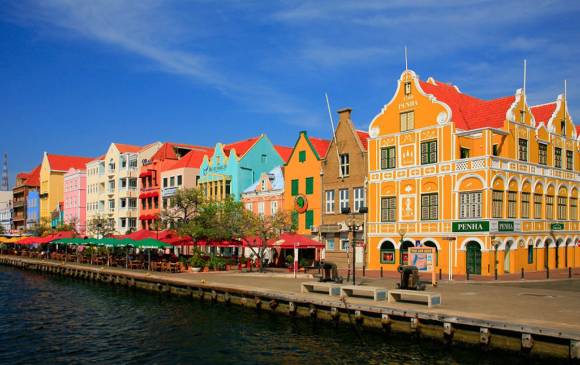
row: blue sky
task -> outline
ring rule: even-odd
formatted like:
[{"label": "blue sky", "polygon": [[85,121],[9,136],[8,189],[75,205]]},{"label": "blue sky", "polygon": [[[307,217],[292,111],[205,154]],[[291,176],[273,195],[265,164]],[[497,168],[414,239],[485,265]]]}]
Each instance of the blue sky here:
[{"label": "blue sky", "polygon": [[230,142],[265,132],[277,144],[293,145],[300,130],[308,130],[311,135],[329,137],[330,129],[324,94],[328,92],[333,110],[346,106],[353,107],[353,121],[364,130],[392,95],[404,66],[404,45],[409,48],[409,67],[425,79],[429,76],[458,85],[462,91],[485,99],[513,94],[523,83],[523,58],[528,60],[527,90],[531,104],[553,101],[563,90],[563,80],[568,79],[568,97],[573,118],[580,112],[580,27],[576,26],[580,13],[580,1],[397,1],[368,0],[346,1],[142,1],[4,0],[0,6],[0,153],[8,152],[12,184],[16,172],[30,170],[41,161],[42,152],[95,156],[104,153],[111,141],[143,145],[157,140],[214,146],[217,141]]}]

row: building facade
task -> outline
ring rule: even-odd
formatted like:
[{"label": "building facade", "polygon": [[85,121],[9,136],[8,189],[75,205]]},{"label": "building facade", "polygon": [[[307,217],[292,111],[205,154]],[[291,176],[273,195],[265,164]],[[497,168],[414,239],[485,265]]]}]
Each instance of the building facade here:
[{"label": "building facade", "polygon": [[26,229],[31,230],[35,228],[40,222],[40,196],[39,189],[34,190],[29,190],[27,197],[27,206]]},{"label": "building facade", "polygon": [[[366,183],[368,171],[367,146],[368,132],[356,130],[351,118],[351,108],[338,110],[339,118],[334,137],[330,143],[326,156],[322,163],[322,218],[319,230],[321,238],[326,245],[325,260],[335,263],[341,269],[352,267],[352,260],[353,248],[352,243],[353,237],[357,244],[355,256],[357,267],[362,267],[365,263],[365,215],[360,213],[360,209],[367,206],[366,199]],[[350,214],[345,215],[341,212],[345,208],[350,209]],[[354,234],[348,227],[356,225]]]},{"label": "building facade", "polygon": [[321,198],[322,194],[321,185],[322,162],[327,152],[329,141],[324,139],[309,137],[306,131],[301,131],[295,144],[292,153],[284,167],[285,190],[284,195],[284,207],[286,211],[291,212],[293,226],[299,234],[313,235],[317,233],[317,229],[320,224],[321,218]]},{"label": "building facade", "polygon": [[200,167],[199,184],[209,199],[216,200],[221,200],[231,196],[234,200],[239,201],[243,191],[255,182],[262,173],[270,171],[275,167],[282,165],[284,161],[277,149],[271,142],[266,135],[256,137],[226,145],[220,143],[216,144],[211,157],[205,157]]},{"label": "building facade", "polygon": [[12,221],[13,203],[13,191],[0,191],[0,226],[3,228],[4,232],[11,232],[13,227]]},{"label": "building facade", "polygon": [[262,173],[257,181],[245,190],[244,191],[241,196],[241,201],[246,209],[256,214],[260,214],[268,216],[274,215],[284,207],[283,203],[284,199],[284,178],[281,166],[279,166],[266,173]]},{"label": "building facade", "polygon": [[74,225],[77,233],[83,237],[86,233],[86,174],[85,170],[71,168],[64,176],[64,198],[63,215],[64,223]]},{"label": "building facade", "polygon": [[39,188],[39,183],[40,165],[28,173],[21,173],[17,174],[15,187],[13,189],[13,217],[12,217],[14,229],[22,233],[27,228],[28,196],[31,191],[37,191]]},{"label": "building facade", "polygon": [[408,263],[408,248],[415,246],[432,246],[437,252],[436,267],[451,278],[455,275],[493,275],[496,270],[499,274],[571,267],[580,265],[580,258],[577,243],[580,238],[577,202],[580,182],[580,162],[578,133],[567,111],[565,98],[561,96],[554,102],[538,106],[528,106],[525,90],[517,90],[514,95],[492,100],[485,100],[464,94],[455,86],[429,79],[421,81],[413,71],[405,71],[399,79],[395,95],[369,125],[368,226],[368,266],[373,269],[396,270],[398,265]]},{"label": "building facade", "polygon": [[[158,230],[161,226],[153,224],[160,220],[161,211],[167,208],[167,198],[175,193],[175,190],[183,186],[186,179],[189,187],[193,178],[195,185],[195,178],[199,169],[203,156],[211,153],[211,149],[206,147],[172,143],[164,143],[162,147],[157,151],[149,161],[144,162],[139,176],[141,180],[140,197],[140,229]],[[164,172],[169,169],[173,172],[163,176]],[[189,166],[197,164],[197,168]],[[175,165],[182,160],[183,163]],[[192,173],[196,175],[187,174]]]},{"label": "building facade", "polygon": [[87,231],[91,230],[91,221],[97,217],[107,219],[114,228],[116,233],[121,234],[138,229],[139,207],[139,179],[140,171],[144,161],[149,161],[162,145],[159,141],[143,147],[116,143],[112,143],[104,156],[86,164],[87,178],[87,197],[86,201]]},{"label": "building facade", "polygon": [[46,219],[49,223],[51,219],[51,213],[58,208],[59,203],[63,201],[64,195],[64,175],[70,168],[85,169],[85,164],[92,160],[91,158],[72,156],[65,156],[50,154],[45,152],[41,166],[40,173],[40,216],[41,220]]}]

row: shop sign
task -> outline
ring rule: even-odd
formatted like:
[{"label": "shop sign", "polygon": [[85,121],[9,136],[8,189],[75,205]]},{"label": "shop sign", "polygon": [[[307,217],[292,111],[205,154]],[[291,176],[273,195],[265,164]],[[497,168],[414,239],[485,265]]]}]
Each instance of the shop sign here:
[{"label": "shop sign", "polygon": [[552,223],[550,227],[552,229],[550,230],[557,231],[564,230],[564,224],[562,223]]},{"label": "shop sign", "polygon": [[460,221],[452,223],[452,232],[488,232],[490,227],[489,226],[489,221]]},{"label": "shop sign", "polygon": [[503,221],[499,220],[501,221],[491,221],[490,224],[490,231],[493,232],[516,232],[521,230],[521,222],[519,221]]},{"label": "shop sign", "polygon": [[323,224],[319,226],[319,232],[322,233],[339,233],[341,230],[341,226],[338,224]]},{"label": "shop sign", "polygon": [[409,251],[409,257],[410,259],[409,264],[417,267],[420,272],[432,272],[434,269],[435,255],[434,251],[432,247],[410,247],[408,253]]},{"label": "shop sign", "polygon": [[395,262],[395,251],[393,250],[381,250],[381,255],[380,260],[382,264],[394,264]]},{"label": "shop sign", "polygon": [[162,197],[167,197],[175,195],[177,188],[178,187],[168,187],[162,189]]}]

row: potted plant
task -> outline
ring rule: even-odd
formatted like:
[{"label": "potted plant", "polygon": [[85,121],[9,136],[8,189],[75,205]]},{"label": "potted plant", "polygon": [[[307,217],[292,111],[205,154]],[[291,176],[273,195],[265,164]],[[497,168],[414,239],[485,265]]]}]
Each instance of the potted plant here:
[{"label": "potted plant", "polygon": [[200,272],[205,265],[205,261],[201,255],[197,252],[191,257],[190,262],[190,264],[193,272]]}]

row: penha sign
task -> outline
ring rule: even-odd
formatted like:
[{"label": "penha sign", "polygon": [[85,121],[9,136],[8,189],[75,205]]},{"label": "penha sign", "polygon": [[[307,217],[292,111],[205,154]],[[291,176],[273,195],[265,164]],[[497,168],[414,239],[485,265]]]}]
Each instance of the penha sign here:
[{"label": "penha sign", "polygon": [[452,232],[489,232],[489,221],[459,221],[452,223]]}]

